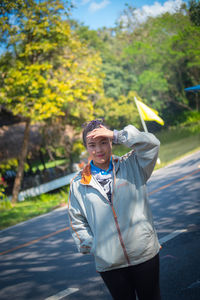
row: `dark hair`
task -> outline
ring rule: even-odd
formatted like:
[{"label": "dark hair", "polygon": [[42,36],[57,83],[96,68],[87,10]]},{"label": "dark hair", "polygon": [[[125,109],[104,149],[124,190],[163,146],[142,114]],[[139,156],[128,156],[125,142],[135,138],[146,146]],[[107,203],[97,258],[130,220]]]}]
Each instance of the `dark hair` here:
[{"label": "dark hair", "polygon": [[104,120],[102,119],[101,120],[96,119],[85,123],[81,126],[85,128],[84,129],[82,135],[83,143],[86,148],[86,140],[87,134],[95,129],[100,127],[100,125],[102,125],[106,127],[108,127],[104,124]]}]

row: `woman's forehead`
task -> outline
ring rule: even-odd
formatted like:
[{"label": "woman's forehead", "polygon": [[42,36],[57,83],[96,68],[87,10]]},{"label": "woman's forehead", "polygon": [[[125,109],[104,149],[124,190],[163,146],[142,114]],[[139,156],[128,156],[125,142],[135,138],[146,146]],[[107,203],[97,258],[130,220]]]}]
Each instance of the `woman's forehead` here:
[{"label": "woman's forehead", "polygon": [[95,138],[91,137],[87,137],[87,143],[98,143],[98,142],[110,140],[106,137],[97,137]]}]

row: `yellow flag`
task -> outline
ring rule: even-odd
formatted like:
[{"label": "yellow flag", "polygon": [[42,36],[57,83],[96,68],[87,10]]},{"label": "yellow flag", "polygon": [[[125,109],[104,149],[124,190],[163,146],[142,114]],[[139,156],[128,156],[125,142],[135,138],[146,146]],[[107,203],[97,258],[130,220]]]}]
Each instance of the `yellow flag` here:
[{"label": "yellow flag", "polygon": [[135,98],[136,103],[140,110],[141,114],[143,120],[148,121],[155,121],[161,125],[164,125],[164,120],[162,119],[158,116],[158,112],[156,110],[152,109],[142,102],[136,99]]}]

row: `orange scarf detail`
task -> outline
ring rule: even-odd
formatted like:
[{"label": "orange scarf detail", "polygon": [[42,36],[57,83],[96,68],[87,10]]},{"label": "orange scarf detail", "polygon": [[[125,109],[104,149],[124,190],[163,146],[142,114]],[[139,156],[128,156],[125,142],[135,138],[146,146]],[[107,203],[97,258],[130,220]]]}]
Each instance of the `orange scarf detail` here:
[{"label": "orange scarf detail", "polygon": [[89,184],[91,180],[92,177],[90,168],[90,164],[88,164],[83,170],[81,175],[82,175],[81,183],[85,184]]}]

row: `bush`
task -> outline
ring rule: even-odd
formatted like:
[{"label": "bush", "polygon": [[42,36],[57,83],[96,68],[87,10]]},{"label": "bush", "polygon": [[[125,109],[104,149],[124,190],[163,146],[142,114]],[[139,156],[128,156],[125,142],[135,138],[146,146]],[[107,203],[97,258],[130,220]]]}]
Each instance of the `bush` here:
[{"label": "bush", "polygon": [[184,111],[183,113],[178,116],[177,120],[182,124],[179,125],[184,126],[188,125],[190,126],[200,124],[200,112],[198,111]]},{"label": "bush", "polygon": [[12,205],[11,204],[10,200],[6,199],[5,190],[6,186],[7,186],[2,176],[1,175],[0,173],[0,209],[7,209],[11,208]]}]

